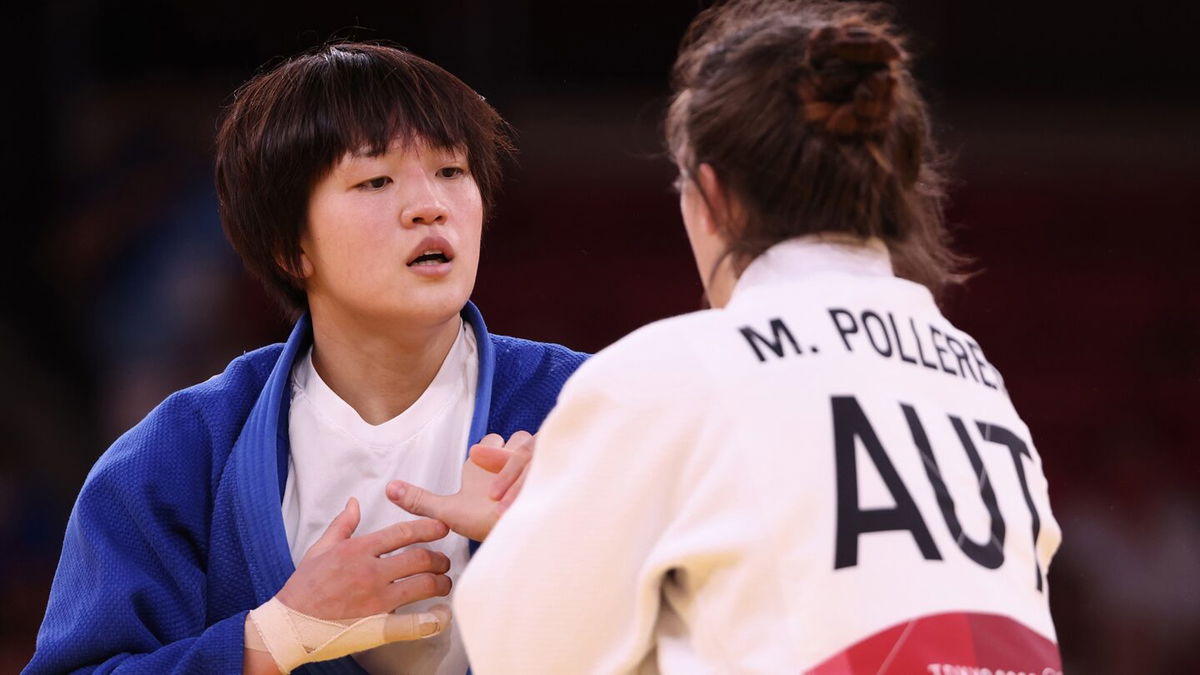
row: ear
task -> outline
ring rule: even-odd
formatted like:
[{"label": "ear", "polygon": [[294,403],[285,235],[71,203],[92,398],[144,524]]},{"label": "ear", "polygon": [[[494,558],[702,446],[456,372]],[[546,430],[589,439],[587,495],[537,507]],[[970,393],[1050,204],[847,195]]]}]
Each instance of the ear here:
[{"label": "ear", "polygon": [[289,275],[301,280],[309,279],[314,272],[314,268],[302,245],[300,247],[299,264],[298,269],[291,264],[282,253],[276,254],[275,261],[279,268]]},{"label": "ear", "polygon": [[299,273],[301,279],[308,279],[314,274],[315,269],[303,246],[301,246],[299,259],[300,267]]},{"label": "ear", "polygon": [[736,199],[727,189],[711,165],[704,163],[699,166],[697,178],[698,184],[705,198],[709,213],[705,227],[711,233],[718,233],[721,229],[717,223],[724,223],[727,230],[740,227],[742,212],[739,204]]}]

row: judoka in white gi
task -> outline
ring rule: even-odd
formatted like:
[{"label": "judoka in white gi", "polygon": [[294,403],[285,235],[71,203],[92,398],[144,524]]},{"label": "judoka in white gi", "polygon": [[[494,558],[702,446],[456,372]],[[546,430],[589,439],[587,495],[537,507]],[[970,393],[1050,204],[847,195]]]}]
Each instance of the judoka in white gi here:
[{"label": "judoka in white gi", "polygon": [[[682,216],[712,308],[648,325],[596,355],[571,377],[538,437],[520,495],[498,521],[458,584],[454,607],[474,671],[481,675],[529,673],[1056,673],[1061,669],[1045,577],[1061,535],[1050,508],[1041,459],[995,368],[977,341],[942,316],[935,298],[958,278],[959,260],[947,246],[940,205],[944,194],[925,106],[908,72],[909,60],[895,28],[859,6],[843,4],[746,1],[722,5],[698,17],[680,51],[667,127],[668,144],[679,167]],[[408,488],[397,502],[456,523],[450,500]]]}]

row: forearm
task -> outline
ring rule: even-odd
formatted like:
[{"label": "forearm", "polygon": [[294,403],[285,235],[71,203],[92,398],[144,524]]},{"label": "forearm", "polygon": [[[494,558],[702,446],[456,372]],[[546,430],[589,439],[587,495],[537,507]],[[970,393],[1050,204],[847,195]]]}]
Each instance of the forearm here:
[{"label": "forearm", "polygon": [[199,635],[164,644],[137,644],[127,637],[134,633],[145,634],[146,628],[127,623],[108,623],[80,624],[59,634],[52,640],[40,640],[37,650],[25,673],[59,673],[94,669],[99,672],[160,674],[199,672],[236,672],[242,665],[242,632],[246,614],[240,613],[209,626]]}]

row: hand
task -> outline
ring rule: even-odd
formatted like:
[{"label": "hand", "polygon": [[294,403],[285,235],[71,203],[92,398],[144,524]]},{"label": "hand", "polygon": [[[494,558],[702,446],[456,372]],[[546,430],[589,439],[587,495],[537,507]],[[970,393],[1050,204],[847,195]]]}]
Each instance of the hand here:
[{"label": "hand", "polygon": [[452,495],[439,495],[401,481],[393,481],[387,485],[387,496],[393,503],[411,513],[439,520],[445,523],[454,531],[471,539],[484,540],[500,516],[519,492],[533,448],[533,437],[525,431],[517,431],[505,445],[501,436],[491,433],[470,449],[470,460],[464,464],[461,489]]},{"label": "hand", "polygon": [[307,552],[276,598],[290,609],[313,617],[332,620],[354,619],[380,613],[390,612],[398,607],[436,596],[447,596],[452,582],[446,575],[450,564],[446,555],[417,546],[387,557],[383,555],[412,544],[439,540],[448,533],[445,523],[426,519],[396,523],[372,533],[356,537],[351,536],[359,524],[360,512],[358,501],[351,497],[345,508]]},{"label": "hand", "polygon": [[520,492],[536,445],[536,438],[523,431],[517,431],[510,439],[507,445],[502,448],[480,444],[471,448],[470,457],[471,461],[491,472],[499,474],[493,479],[488,497],[498,501],[500,515],[509,508]]}]

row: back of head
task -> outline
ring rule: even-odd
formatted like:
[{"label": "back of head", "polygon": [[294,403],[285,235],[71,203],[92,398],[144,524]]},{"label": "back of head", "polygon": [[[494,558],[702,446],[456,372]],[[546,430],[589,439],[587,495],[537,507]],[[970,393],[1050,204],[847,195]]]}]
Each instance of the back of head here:
[{"label": "back of head", "polygon": [[822,0],[733,0],[705,10],[694,21],[683,40],[674,70],[674,96],[667,120],[667,142],[682,172],[695,176],[701,163],[711,165],[722,183],[737,200],[745,217],[739,222],[720,222],[735,269],[739,272],[767,248],[786,239],[809,234],[839,234],[860,238],[877,237],[887,243],[897,274],[925,285],[936,294],[959,277],[955,271],[962,261],[949,249],[942,212],[944,181],[939,171],[940,157],[931,135],[927,110],[908,68],[910,60],[902,39],[880,6]]}]

